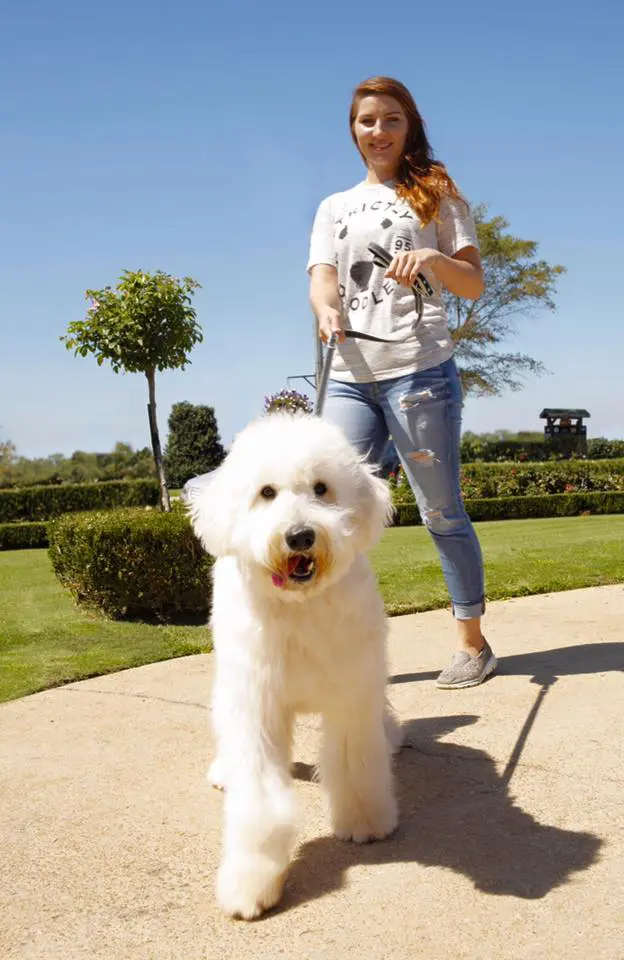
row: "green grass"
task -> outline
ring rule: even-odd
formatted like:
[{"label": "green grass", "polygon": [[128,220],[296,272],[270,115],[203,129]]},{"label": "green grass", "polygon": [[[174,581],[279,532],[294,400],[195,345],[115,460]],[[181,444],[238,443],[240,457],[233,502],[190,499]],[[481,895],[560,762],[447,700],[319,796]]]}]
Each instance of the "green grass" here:
[{"label": "green grass", "polygon": [[162,626],[106,620],[76,607],[68,592],[63,590],[53,574],[46,549],[0,552],[0,702],[70,681],[156,661],[199,652],[208,648],[209,638],[207,628],[199,626]]},{"label": "green grass", "polygon": [[[210,640],[205,626],[164,626],[108,621],[79,609],[54,578],[45,549],[0,552],[0,702],[69,681],[206,650]],[[620,582],[624,582],[624,516],[593,516],[574,518],[481,523],[476,526],[485,558],[487,595],[490,600]],[[435,548],[423,527],[389,529],[372,557],[390,615],[435,609],[449,604]]]},{"label": "green grass", "polygon": [[[475,524],[484,556],[487,599],[493,600],[624,582],[624,516],[612,515],[513,521],[485,522]],[[426,530],[420,526],[390,529],[372,555],[388,613],[392,615],[430,610],[446,606],[449,602],[436,551]]]}]

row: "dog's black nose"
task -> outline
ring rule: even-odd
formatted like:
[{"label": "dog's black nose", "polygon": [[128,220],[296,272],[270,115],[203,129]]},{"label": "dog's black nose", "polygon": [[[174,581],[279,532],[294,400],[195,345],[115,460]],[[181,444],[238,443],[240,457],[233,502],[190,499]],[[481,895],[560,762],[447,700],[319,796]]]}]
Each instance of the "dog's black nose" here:
[{"label": "dog's black nose", "polygon": [[310,550],[315,541],[315,533],[313,529],[309,527],[293,527],[288,530],[285,535],[285,539],[287,544],[290,549],[296,552]]}]

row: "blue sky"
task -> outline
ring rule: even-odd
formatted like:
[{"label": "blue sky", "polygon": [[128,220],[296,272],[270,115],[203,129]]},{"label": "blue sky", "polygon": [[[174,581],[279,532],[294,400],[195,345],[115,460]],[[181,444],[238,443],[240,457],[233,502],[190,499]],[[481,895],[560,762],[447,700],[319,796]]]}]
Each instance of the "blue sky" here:
[{"label": "blue sky", "polygon": [[624,135],[622,121],[624,13],[620,0],[599,0],[579,13],[562,0],[395,5],[349,0],[303,4],[280,2],[163,0],[157,5],[138,0],[92,5],[76,0],[6,0],[0,18],[1,213],[0,218],[0,438],[11,438],[23,456],[111,449],[117,440],[148,446],[145,378],[119,375],[68,353],[57,338],[85,311],[84,289],[114,283],[124,267],[191,275],[203,285],[195,301],[205,338],[186,371],[162,374],[156,387],[162,434],[172,403],[183,400],[214,405],[224,443],[261,410],[264,395],[286,386],[286,377],[313,370],[312,324],[304,269],[311,220],[319,200],[362,179],[363,170],[345,121],[352,89],[362,78],[380,73],[395,75],[410,87],[425,118],[434,148],[468,197],[509,218],[514,234],[539,241],[541,257],[566,265],[555,315],[545,311],[523,322],[511,347],[544,361],[551,375],[529,381],[523,392],[466,401],[465,429],[538,428],[542,406],[582,405],[590,410],[589,434],[624,437],[624,393],[621,386],[624,249]]}]

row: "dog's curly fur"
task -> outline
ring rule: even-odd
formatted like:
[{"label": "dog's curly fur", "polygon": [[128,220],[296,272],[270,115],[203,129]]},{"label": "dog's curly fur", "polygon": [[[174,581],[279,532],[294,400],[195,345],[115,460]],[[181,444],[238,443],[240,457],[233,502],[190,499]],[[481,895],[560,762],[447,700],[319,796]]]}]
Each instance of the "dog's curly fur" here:
[{"label": "dog's curly fur", "polygon": [[399,747],[400,731],[385,703],[386,670],[385,643],[387,629],[383,605],[366,553],[380,537],[392,511],[387,486],[351,447],[338,429],[313,416],[273,413],[253,423],[237,437],[226,460],[189,503],[193,524],[207,551],[215,556],[212,621],[216,666],[212,713],[218,753],[209,773],[214,785],[225,788],[224,853],[217,880],[218,903],[231,915],[252,919],[279,901],[295,838],[295,808],[290,774],[292,725],[297,712],[322,713],[323,742],[319,766],[320,779],[328,795],[334,832],[340,838],[363,842],[385,837],[395,829],[397,817],[391,770],[391,753]]}]

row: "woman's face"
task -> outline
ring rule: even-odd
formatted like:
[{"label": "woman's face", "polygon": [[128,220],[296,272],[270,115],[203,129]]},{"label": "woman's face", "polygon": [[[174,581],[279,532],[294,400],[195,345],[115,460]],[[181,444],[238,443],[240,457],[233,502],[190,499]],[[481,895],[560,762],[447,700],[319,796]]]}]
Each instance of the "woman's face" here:
[{"label": "woman's face", "polygon": [[371,95],[363,98],[359,103],[353,125],[353,130],[357,144],[368,166],[392,176],[396,171],[403,157],[408,130],[408,121],[399,102],[392,97],[385,95]]}]

